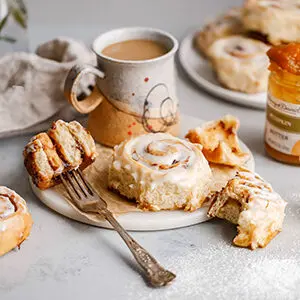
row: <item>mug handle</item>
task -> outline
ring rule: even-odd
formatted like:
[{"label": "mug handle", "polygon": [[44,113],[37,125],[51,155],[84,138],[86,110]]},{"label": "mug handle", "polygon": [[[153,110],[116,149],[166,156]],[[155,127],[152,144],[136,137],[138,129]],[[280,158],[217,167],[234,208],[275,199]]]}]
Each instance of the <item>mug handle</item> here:
[{"label": "mug handle", "polygon": [[66,78],[64,88],[64,92],[65,96],[69,102],[77,111],[81,113],[86,114],[92,111],[101,103],[104,98],[102,94],[98,89],[96,85],[91,94],[83,100],[79,101],[77,97],[77,89],[82,75],[87,73],[91,73],[102,79],[106,76],[104,73],[98,69],[90,65],[79,65],[77,64],[72,67],[69,72]]}]

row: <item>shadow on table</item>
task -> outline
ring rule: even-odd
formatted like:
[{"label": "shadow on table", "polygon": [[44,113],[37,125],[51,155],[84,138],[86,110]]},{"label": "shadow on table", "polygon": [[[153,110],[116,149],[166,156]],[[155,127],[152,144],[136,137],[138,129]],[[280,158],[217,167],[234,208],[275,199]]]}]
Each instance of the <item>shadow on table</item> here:
[{"label": "shadow on table", "polygon": [[[121,259],[130,269],[138,274],[143,278],[144,278],[143,274],[139,267],[138,267],[137,263],[131,255],[129,250],[121,238],[119,237],[117,232],[113,232],[119,240],[118,244],[119,246],[118,248],[108,237],[100,234],[98,240],[100,244],[101,242],[101,247],[106,247],[110,253],[113,253],[117,260]],[[125,252],[127,251],[128,253]]]},{"label": "shadow on table", "polygon": [[226,244],[231,245],[232,245],[232,241],[235,236],[237,232],[236,227],[236,225],[230,223],[224,220],[216,219],[214,219],[209,222],[210,224],[210,230],[213,231],[213,235],[216,237],[220,238],[220,240],[224,241]]}]

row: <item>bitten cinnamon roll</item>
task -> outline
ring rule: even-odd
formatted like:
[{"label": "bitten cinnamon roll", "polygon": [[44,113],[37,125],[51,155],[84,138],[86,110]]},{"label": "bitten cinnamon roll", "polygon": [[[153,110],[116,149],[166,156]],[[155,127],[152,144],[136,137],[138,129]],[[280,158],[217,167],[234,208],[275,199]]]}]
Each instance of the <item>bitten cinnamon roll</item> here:
[{"label": "bitten cinnamon roll", "polygon": [[221,38],[232,35],[240,34],[244,32],[244,30],[241,18],[242,18],[242,9],[238,8],[234,8],[225,14],[222,15],[212,22],[208,23],[201,31],[196,34],[195,39],[195,46],[199,49],[201,53],[207,56],[208,54],[207,52],[212,43]]},{"label": "bitten cinnamon roll", "polygon": [[151,133],[137,137],[122,143],[114,148],[114,158],[109,173],[109,186],[128,198],[136,200],[140,208],[153,211],[166,210],[183,209],[189,211],[193,211],[201,206],[209,192],[209,187],[212,175],[209,165],[201,151],[201,146],[172,136],[168,134],[160,133],[153,134]]},{"label": "bitten cinnamon roll", "polygon": [[229,221],[238,225],[238,235],[234,238],[233,243],[238,246],[243,247],[249,247],[254,250],[259,247],[265,247],[281,230],[285,214],[284,211],[287,203],[275,192],[270,184],[265,181],[258,175],[246,169],[241,169],[232,180],[229,181],[224,189],[212,196],[212,203],[208,213],[209,217],[218,217]]},{"label": "bitten cinnamon roll", "polygon": [[269,47],[262,42],[240,36],[233,36],[220,39],[213,43],[208,52],[212,62],[212,65],[220,82],[227,88],[247,93],[254,93],[263,92],[267,90],[268,77],[269,73],[268,68],[269,62],[266,53]]},{"label": "bitten cinnamon roll", "polygon": [[27,208],[25,200],[20,197],[17,193],[6,187],[0,185],[0,256],[8,252],[14,248],[21,245],[22,242],[29,236],[33,222],[30,214]]},{"label": "bitten cinnamon roll", "polygon": [[74,121],[69,123],[59,120],[52,124],[52,126],[47,133],[41,133],[33,137],[25,147],[23,153],[25,166],[35,185],[41,189],[46,189],[54,185],[58,182],[58,178],[61,173],[74,169],[79,168],[83,169],[93,162],[97,156],[96,147],[93,139],[89,133],[78,122]]},{"label": "bitten cinnamon roll", "polygon": [[258,32],[266,36],[267,40],[272,44],[275,45],[283,43],[296,42],[300,42],[300,4],[299,0],[248,0],[245,5],[243,17],[243,26],[249,31]]}]

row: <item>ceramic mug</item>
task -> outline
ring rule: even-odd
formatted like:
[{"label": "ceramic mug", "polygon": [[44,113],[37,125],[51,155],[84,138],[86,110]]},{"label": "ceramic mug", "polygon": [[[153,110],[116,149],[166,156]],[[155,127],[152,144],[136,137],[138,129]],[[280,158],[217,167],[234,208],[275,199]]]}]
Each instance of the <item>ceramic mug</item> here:
[{"label": "ceramic mug", "polygon": [[[130,137],[150,132],[168,132],[174,135],[179,134],[179,118],[178,101],[176,90],[174,57],[178,47],[178,42],[173,36],[166,32],[156,29],[136,27],[138,28],[123,28],[110,31],[101,35],[94,40],[92,48],[97,57],[97,67],[86,65],[76,65],[70,70],[65,83],[65,93],[66,97],[76,110],[82,113],[89,113],[88,122],[88,129],[96,141],[108,146],[113,146]],[[102,50],[109,45],[119,42],[137,39],[154,40],[164,45],[169,50],[166,54],[152,59],[144,60],[121,60],[102,55]],[[76,91],[82,74],[91,73],[97,76],[96,84],[91,95],[81,101],[77,100]]]}]

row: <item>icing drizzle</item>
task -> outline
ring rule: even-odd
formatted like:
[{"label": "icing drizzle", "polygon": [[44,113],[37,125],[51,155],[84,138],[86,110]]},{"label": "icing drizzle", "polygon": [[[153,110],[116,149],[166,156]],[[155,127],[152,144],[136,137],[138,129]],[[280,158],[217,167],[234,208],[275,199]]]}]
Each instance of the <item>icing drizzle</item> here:
[{"label": "icing drizzle", "polygon": [[188,141],[182,140],[165,133],[158,133],[154,134],[147,134],[133,139],[116,147],[115,148],[115,156],[113,166],[115,169],[119,170],[123,167],[132,174],[136,182],[150,182],[153,187],[162,182],[166,182],[175,183],[181,186],[191,187],[195,185],[197,186],[197,182],[201,181],[202,176],[206,176],[210,179],[211,173],[208,163],[202,153],[200,145],[192,144]]},{"label": "icing drizzle", "polygon": [[15,207],[13,203],[12,203],[7,195],[0,195],[0,218],[5,218],[11,215],[15,212]]}]

